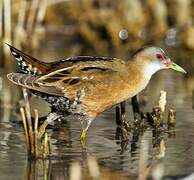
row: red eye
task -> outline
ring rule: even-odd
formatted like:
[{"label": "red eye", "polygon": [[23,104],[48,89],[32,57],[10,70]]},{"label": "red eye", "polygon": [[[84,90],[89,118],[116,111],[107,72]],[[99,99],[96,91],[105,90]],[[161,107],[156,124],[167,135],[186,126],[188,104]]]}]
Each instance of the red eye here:
[{"label": "red eye", "polygon": [[162,60],[163,59],[163,55],[159,54],[156,54],[157,59]]}]

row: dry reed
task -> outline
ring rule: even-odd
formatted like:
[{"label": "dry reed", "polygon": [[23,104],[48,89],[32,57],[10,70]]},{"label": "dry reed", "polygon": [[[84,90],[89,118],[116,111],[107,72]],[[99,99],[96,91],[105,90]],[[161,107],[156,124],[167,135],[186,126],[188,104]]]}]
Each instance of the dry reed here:
[{"label": "dry reed", "polygon": [[40,0],[33,0],[32,2],[31,0],[30,6],[31,4],[30,9],[29,15],[28,17],[26,31],[27,29],[28,36],[31,36],[33,32],[33,27],[35,23],[36,16],[39,8],[39,4]]},{"label": "dry reed", "polygon": [[[44,125],[44,129],[43,129],[39,127],[39,125],[38,118],[39,120],[38,110],[35,109],[34,112],[34,122],[32,122],[32,118],[30,112],[30,107],[28,98],[28,94],[25,88],[23,88],[24,102],[24,109],[22,106],[20,109],[25,135],[27,148],[28,156],[31,159],[37,159],[42,157],[45,158],[49,156],[50,152],[50,143],[48,135],[46,131],[46,126],[49,124]],[[40,132],[39,131],[40,129],[42,130],[41,132],[41,136],[39,136]]]}]

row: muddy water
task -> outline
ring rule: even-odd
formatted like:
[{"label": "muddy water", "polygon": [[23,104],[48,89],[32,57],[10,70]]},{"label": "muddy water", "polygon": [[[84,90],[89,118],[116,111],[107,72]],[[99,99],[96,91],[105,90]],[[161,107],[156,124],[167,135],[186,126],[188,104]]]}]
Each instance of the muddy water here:
[{"label": "muddy water", "polygon": [[[87,157],[92,156],[96,158],[100,166],[101,173],[106,177],[113,179],[135,178],[138,173],[138,167],[140,152],[140,141],[134,138],[132,133],[129,141],[124,150],[120,142],[115,139],[116,128],[114,107],[99,116],[91,126],[89,130],[86,148],[83,149],[79,140],[80,134],[80,122],[68,120],[58,128],[51,128],[48,130],[52,145],[51,147],[52,151],[51,157],[49,160],[33,162],[34,161],[27,161],[25,140],[22,127],[18,121],[20,118],[16,114],[14,109],[10,110],[12,115],[8,121],[0,121],[0,179],[43,179],[44,176],[50,179],[67,179],[69,176],[69,170],[71,162],[78,161],[85,169]],[[194,78],[191,73],[186,77],[181,74],[169,70],[158,72],[152,79],[148,86],[140,95],[140,99],[144,99],[145,103],[140,107],[144,111],[151,111],[153,105],[157,104],[160,90],[167,90],[167,110],[170,108],[176,109],[177,117],[175,131],[163,133],[158,137],[153,137],[153,133],[151,128],[147,129],[146,139],[149,145],[149,151],[148,156],[150,165],[156,159],[155,154],[157,141],[163,139],[166,147],[165,156],[162,161],[164,168],[164,176],[173,178],[188,175],[194,171],[194,114],[192,98],[192,92],[194,88]],[[133,119],[130,103],[127,104],[127,117],[132,123]],[[168,119],[166,113],[164,119]],[[87,177],[87,173],[83,176]]]}]

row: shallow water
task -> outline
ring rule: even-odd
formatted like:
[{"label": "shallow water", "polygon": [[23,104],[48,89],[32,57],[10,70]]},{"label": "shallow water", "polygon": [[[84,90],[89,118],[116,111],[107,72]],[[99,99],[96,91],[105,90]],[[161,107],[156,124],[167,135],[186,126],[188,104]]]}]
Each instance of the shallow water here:
[{"label": "shallow water", "polygon": [[[10,121],[6,122],[0,121],[0,179],[42,179],[44,175],[49,179],[67,179],[69,175],[70,164],[75,161],[81,162],[82,167],[85,168],[87,158],[91,156],[96,158],[100,166],[101,173],[112,179],[122,179],[126,178],[134,179],[138,173],[138,166],[140,155],[140,140],[134,138],[133,134],[131,133],[130,139],[124,151],[119,140],[115,140],[116,127],[115,118],[115,112],[114,107],[99,116],[92,124],[88,133],[86,148],[82,148],[80,141],[80,122],[67,120],[60,128],[48,130],[52,146],[51,145],[52,152],[49,160],[42,161],[40,160],[36,162],[27,160],[25,140],[22,126],[17,122],[20,116],[15,116],[15,109],[11,110],[12,115]],[[167,110],[170,108],[176,109],[176,113],[177,117],[176,122],[175,132],[169,133],[163,133],[157,138],[153,137],[153,133],[151,128],[147,128],[146,139],[149,145],[149,164],[153,164],[156,160],[154,142],[163,139],[166,147],[165,156],[162,161],[164,168],[164,176],[173,179],[193,173],[194,167],[194,114],[192,98],[192,92],[194,88],[194,78],[191,73],[185,77],[181,74],[170,71],[161,71],[154,76],[148,86],[140,95],[140,99],[146,99],[146,105],[141,105],[141,109],[146,112],[151,111],[153,106],[157,104],[159,96],[160,90],[167,90]],[[127,104],[127,118],[133,123],[133,117],[130,103]],[[164,119],[167,120],[167,112]],[[86,172],[85,177],[89,177]]]}]

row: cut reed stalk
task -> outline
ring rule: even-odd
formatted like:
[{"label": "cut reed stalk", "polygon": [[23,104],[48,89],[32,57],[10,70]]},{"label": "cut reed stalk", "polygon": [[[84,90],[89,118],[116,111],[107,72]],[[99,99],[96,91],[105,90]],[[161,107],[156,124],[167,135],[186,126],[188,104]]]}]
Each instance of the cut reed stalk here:
[{"label": "cut reed stalk", "polygon": [[38,131],[38,117],[39,119],[38,110],[36,109],[34,109],[35,121],[34,126],[34,130],[36,134]]},{"label": "cut reed stalk", "polygon": [[26,88],[22,88],[23,92],[25,107],[26,112],[27,124],[28,122],[29,135],[31,147],[31,152],[33,155],[35,151],[34,150],[34,138],[32,124],[31,118],[30,107],[28,98],[28,94]]},{"label": "cut reed stalk", "polygon": [[28,131],[27,122],[24,108],[22,107],[21,106],[20,111],[21,115],[24,128],[26,141],[27,148],[28,154],[30,151],[30,143]]},{"label": "cut reed stalk", "polygon": [[174,109],[170,109],[168,115],[168,120],[167,124],[168,122],[168,127],[170,127],[171,125],[171,127],[175,126],[176,120],[176,111]]},{"label": "cut reed stalk", "polygon": [[153,110],[151,114],[151,122],[153,126],[157,129],[163,126],[163,117],[166,105],[166,94],[168,94],[164,91],[160,91],[160,95],[158,103],[158,106],[153,107]]},{"label": "cut reed stalk", "polygon": [[[39,124],[38,120],[39,120],[38,110],[36,108],[34,111],[34,125],[32,122],[30,111],[30,109],[27,92],[26,89],[23,89],[24,98],[25,106],[25,110],[24,108],[20,108],[21,115],[24,127],[25,134],[27,147],[29,159],[37,159],[41,157],[46,158],[49,154],[51,151],[50,146],[50,142],[48,138],[48,135],[45,129],[49,121],[47,120],[43,121],[47,123],[43,123],[44,125],[41,136],[39,136]],[[42,138],[42,136],[44,133],[44,138]],[[43,144],[40,142],[44,142]],[[32,126],[33,124],[33,128]]]},{"label": "cut reed stalk", "polygon": [[34,124],[34,141],[35,149],[34,147],[35,151],[35,157],[39,157],[39,151],[38,140],[39,142],[38,135],[38,120],[39,118],[38,111],[36,108],[34,111],[34,116],[35,114],[34,119],[35,119]]},{"label": "cut reed stalk", "polygon": [[166,104],[167,100],[166,102],[166,93],[167,95],[166,91],[160,91],[159,105],[159,106],[161,109],[162,113],[164,113]]}]

